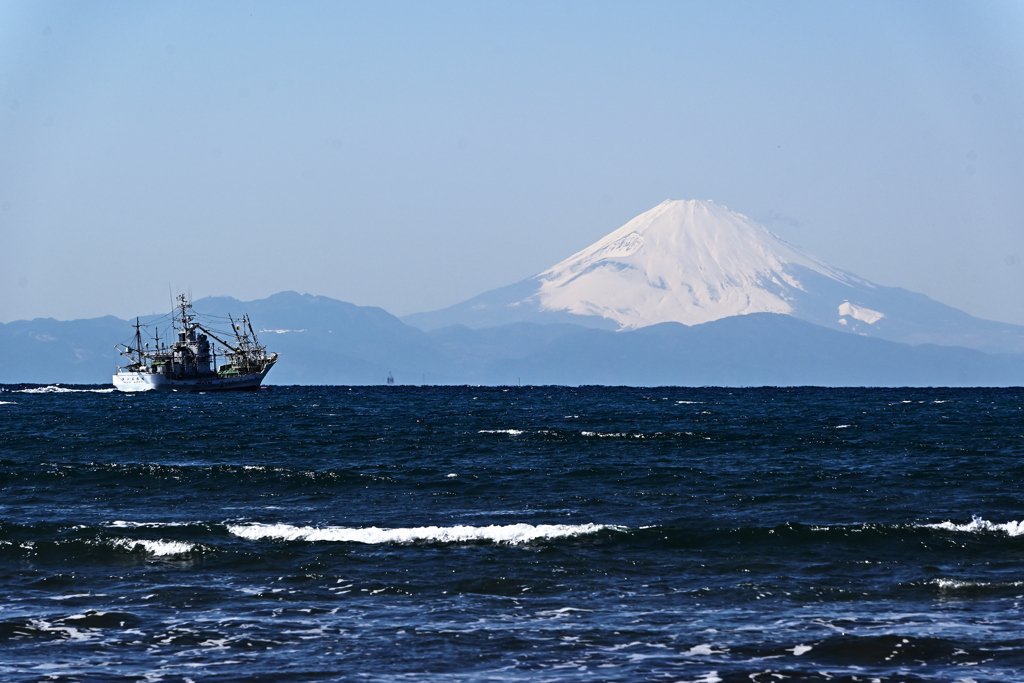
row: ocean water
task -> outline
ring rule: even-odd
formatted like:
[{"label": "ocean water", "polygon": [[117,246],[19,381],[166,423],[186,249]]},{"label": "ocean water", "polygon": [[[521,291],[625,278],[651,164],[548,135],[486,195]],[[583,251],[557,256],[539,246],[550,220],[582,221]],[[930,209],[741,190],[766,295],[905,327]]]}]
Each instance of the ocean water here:
[{"label": "ocean water", "polygon": [[250,395],[119,394],[106,387],[4,387],[0,394],[0,681],[755,681],[1024,681],[1024,391],[1015,389],[830,389],[274,387]]}]

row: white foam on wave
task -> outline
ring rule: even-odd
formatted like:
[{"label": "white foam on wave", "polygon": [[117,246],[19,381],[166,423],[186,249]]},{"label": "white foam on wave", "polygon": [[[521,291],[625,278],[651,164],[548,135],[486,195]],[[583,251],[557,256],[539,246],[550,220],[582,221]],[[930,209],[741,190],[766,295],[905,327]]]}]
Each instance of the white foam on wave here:
[{"label": "white foam on wave", "polygon": [[1017,581],[992,584],[994,583],[976,581],[939,578],[928,582],[942,589],[946,590],[955,589],[980,588],[991,587],[1012,587],[1016,588],[1024,585],[1023,581]]},{"label": "white foam on wave", "polygon": [[559,618],[569,616],[576,612],[585,613],[592,613],[594,610],[582,608],[566,607],[552,610],[543,610],[537,613],[541,617]]},{"label": "white foam on wave", "polygon": [[113,393],[117,388],[93,389],[74,389],[63,387],[58,384],[47,386],[16,390],[15,393],[39,394],[56,393]]},{"label": "white foam on wave", "polygon": [[[87,640],[98,637],[94,633],[69,626],[58,626],[44,620],[33,620],[28,623],[33,628],[41,631],[61,634],[69,640],[79,641]],[[53,664],[54,668],[61,665]]]},{"label": "white foam on wave", "polygon": [[691,683],[720,683],[724,680],[718,676],[717,671],[711,671],[706,674],[695,679]]},{"label": "white foam on wave", "polygon": [[646,438],[644,434],[638,433],[627,433],[623,432],[605,433],[589,431],[580,431],[581,435],[585,437],[612,438],[632,438],[641,439]]},{"label": "white foam on wave", "polygon": [[71,594],[56,596],[50,596],[49,599],[55,601],[62,601],[72,599],[82,598],[99,597],[105,597],[105,594],[79,593]]},{"label": "white foam on wave", "polygon": [[950,521],[939,523],[921,525],[927,528],[940,529],[951,531],[972,532],[976,533],[981,532],[1003,532],[1010,536],[1017,536],[1024,535],[1024,522],[1011,521],[1006,523],[994,523],[975,516],[972,521],[966,524],[956,524]]},{"label": "white foam on wave", "polygon": [[706,656],[724,654],[730,650],[726,647],[720,647],[715,644],[699,644],[692,647],[683,654],[690,656]]},{"label": "white foam on wave", "polygon": [[7,401],[0,401],[0,405],[16,405],[16,403],[15,402]]},{"label": "white foam on wave", "polygon": [[374,544],[428,542],[453,543],[475,541],[489,541],[501,544],[516,545],[543,539],[563,538],[595,533],[605,529],[621,530],[622,527],[597,524],[567,525],[535,525],[521,523],[509,525],[473,526],[462,525],[449,527],[430,526],[426,527],[383,529],[375,527],[359,528],[298,526],[286,524],[262,524],[228,525],[229,533],[250,540],[271,539],[289,541],[298,540],[316,542],[346,542]]},{"label": "white foam on wave", "polygon": [[117,520],[106,525],[112,528],[153,528],[172,527],[185,526],[191,523],[186,522],[136,522]]},{"label": "white foam on wave", "polygon": [[511,429],[498,429],[496,430],[479,430],[478,434],[479,433],[498,434],[519,435],[523,434],[523,430]]},{"label": "white foam on wave", "polygon": [[193,550],[196,546],[195,544],[186,542],[176,541],[133,539],[122,538],[113,540],[114,547],[120,547],[133,551],[139,548],[150,554],[157,556],[165,556],[185,554]]}]

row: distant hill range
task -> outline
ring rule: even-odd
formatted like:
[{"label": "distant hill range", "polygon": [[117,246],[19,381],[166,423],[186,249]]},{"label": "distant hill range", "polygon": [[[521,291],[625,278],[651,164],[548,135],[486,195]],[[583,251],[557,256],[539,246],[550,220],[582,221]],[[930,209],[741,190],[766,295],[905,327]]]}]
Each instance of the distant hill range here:
[{"label": "distant hill range", "polygon": [[[222,297],[194,301],[196,310],[213,316],[248,312],[262,340],[282,358],[268,377],[269,384],[378,384],[391,373],[398,384],[601,384],[648,385],[1003,386],[1024,384],[1024,327],[982,320],[907,290],[878,286],[812,258],[743,216],[711,202],[669,201],[655,207],[586,249],[534,277],[438,311],[398,318],[377,307],[362,307],[324,297],[285,292],[250,303]],[[120,358],[113,346],[133,334],[128,322],[110,316],[77,321],[33,320],[0,324],[0,383],[108,383]]]},{"label": "distant hill range", "polygon": [[427,330],[459,324],[476,329],[518,322],[567,323],[613,330],[630,330],[667,322],[695,325],[753,313],[772,313],[789,316],[832,330],[910,344],[932,344],[967,347],[994,353],[1024,353],[1024,327],[979,319],[923,296],[900,288],[883,287],[829,265],[788,244],[748,218],[709,201],[666,201],[633,219],[599,241],[536,276],[438,311],[405,316],[405,322]]}]

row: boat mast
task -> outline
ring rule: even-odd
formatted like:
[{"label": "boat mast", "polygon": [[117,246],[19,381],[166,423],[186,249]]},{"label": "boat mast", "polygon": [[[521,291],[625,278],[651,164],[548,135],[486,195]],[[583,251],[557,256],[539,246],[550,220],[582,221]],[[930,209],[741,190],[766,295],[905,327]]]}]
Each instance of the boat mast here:
[{"label": "boat mast", "polygon": [[138,364],[141,365],[143,360],[142,341],[141,342],[140,322],[137,316],[135,327],[135,337],[136,351],[138,355]]},{"label": "boat mast", "polygon": [[188,322],[186,309],[187,305],[187,301],[185,295],[181,294],[179,297],[180,302],[181,314],[182,326],[183,330],[187,335],[188,329]]},{"label": "boat mast", "polygon": [[258,341],[255,333],[252,328],[250,320],[246,312],[244,315],[245,321],[247,325],[252,336],[254,345],[258,345]]}]

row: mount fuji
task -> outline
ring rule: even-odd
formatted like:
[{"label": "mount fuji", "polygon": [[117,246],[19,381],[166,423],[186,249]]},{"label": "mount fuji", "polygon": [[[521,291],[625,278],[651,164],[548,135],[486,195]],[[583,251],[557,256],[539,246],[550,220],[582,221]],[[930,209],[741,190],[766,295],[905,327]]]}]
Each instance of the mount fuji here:
[{"label": "mount fuji", "polygon": [[899,288],[879,286],[826,263],[789,244],[749,218],[712,201],[667,201],[640,215],[588,247],[527,280],[483,294],[449,308],[406,316],[403,321],[429,331],[456,325],[477,329],[516,323],[569,323],[624,332],[669,322],[691,326],[743,315],[766,313],[784,315],[834,330],[914,345],[929,344],[966,347],[992,353],[1024,353],[1024,327],[983,320],[918,294]]}]

